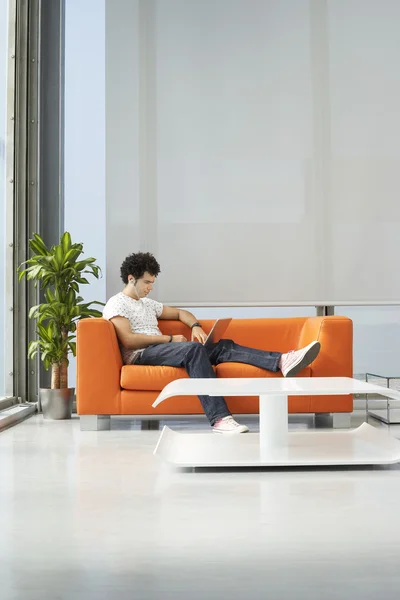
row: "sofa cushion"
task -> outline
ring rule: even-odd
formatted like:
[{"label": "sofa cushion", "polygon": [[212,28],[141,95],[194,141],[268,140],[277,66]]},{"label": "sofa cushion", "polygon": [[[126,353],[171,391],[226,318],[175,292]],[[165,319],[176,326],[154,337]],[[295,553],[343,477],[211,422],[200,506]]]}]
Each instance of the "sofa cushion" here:
[{"label": "sofa cushion", "polygon": [[121,387],[126,390],[143,391],[157,391],[161,390],[169,383],[177,379],[188,377],[186,370],[183,368],[160,366],[124,365],[121,371]]},{"label": "sofa cushion", "polygon": [[[182,368],[159,366],[154,366],[124,365],[121,371],[121,388],[128,390],[139,391],[157,391],[162,390],[168,383],[180,378],[188,378],[186,370]],[[264,370],[250,365],[239,363],[223,363],[214,368],[218,377],[282,377],[281,372],[276,373]],[[301,372],[300,376],[311,377],[311,369],[308,367]]]},{"label": "sofa cushion", "polygon": [[[244,377],[282,377],[282,372],[275,372],[267,371],[257,367],[246,364],[238,363],[222,363],[216,367],[217,377],[229,378]],[[307,377],[311,377],[311,370],[309,366],[308,368],[302,370],[299,376]]]}]

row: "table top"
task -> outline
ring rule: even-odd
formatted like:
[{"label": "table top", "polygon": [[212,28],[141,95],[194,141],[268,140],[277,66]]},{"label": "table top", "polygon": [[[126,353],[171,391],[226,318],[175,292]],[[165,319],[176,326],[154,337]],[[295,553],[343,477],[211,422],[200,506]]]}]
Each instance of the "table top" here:
[{"label": "table top", "polygon": [[152,406],[155,407],[167,398],[177,395],[241,396],[282,395],[335,395],[358,394],[377,394],[400,400],[400,392],[395,390],[351,378],[343,377],[299,377],[293,378],[274,377],[270,378],[192,378],[178,379],[166,385]]}]

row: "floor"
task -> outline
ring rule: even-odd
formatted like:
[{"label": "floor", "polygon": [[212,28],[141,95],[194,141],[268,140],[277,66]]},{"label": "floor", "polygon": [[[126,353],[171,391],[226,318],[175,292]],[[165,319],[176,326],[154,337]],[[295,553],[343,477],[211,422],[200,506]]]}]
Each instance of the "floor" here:
[{"label": "floor", "polygon": [[[156,460],[152,454],[158,435],[157,431],[141,431],[135,421],[114,418],[111,432],[80,432],[78,420],[51,422],[36,416],[0,434],[0,600],[84,600],[227,599],[234,600],[244,598],[313,600],[330,599],[397,600],[400,596],[400,465],[382,468],[227,471],[175,471]],[[204,421],[169,425],[183,429],[204,429]],[[313,420],[291,419],[291,428],[313,427]],[[353,418],[353,426],[361,424],[362,414]],[[400,437],[400,428],[391,427],[391,434]],[[249,420],[250,427],[256,430],[256,421]],[[375,421],[376,427],[387,427]]]}]

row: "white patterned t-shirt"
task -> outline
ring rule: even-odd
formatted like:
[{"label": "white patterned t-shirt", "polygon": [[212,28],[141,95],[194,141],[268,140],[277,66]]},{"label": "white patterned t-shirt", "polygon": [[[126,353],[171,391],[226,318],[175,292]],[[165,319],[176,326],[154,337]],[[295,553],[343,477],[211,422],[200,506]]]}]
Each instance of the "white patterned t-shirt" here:
[{"label": "white patterned t-shirt", "polygon": [[[148,335],[163,335],[158,327],[158,318],[161,314],[163,310],[163,304],[147,297],[136,300],[125,294],[120,292],[108,300],[103,310],[103,317],[108,320],[114,317],[121,316],[128,319],[131,327],[132,333]],[[126,348],[119,343],[124,364],[132,364],[144,349],[133,350]]]}]

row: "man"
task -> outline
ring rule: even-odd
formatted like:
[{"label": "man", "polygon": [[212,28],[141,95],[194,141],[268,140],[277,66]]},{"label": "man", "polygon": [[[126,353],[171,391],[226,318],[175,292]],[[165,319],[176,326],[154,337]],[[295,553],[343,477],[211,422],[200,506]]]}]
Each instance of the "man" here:
[{"label": "man", "polygon": [[[286,354],[258,350],[241,346],[227,339],[210,346],[203,346],[207,336],[200,324],[190,312],[167,306],[148,298],[156,278],[160,271],[160,266],[152,254],[139,252],[126,257],[121,267],[121,277],[125,285],[123,291],[112,297],[104,307],[103,316],[112,322],[116,330],[123,358],[125,364],[150,365],[184,367],[190,377],[205,378],[216,377],[213,366],[225,362],[236,362],[249,364],[274,372],[281,371],[284,377],[293,377],[316,358],[320,349],[320,343],[316,340],[304,348]],[[224,434],[246,433],[249,428],[234,421],[223,397],[199,396],[201,404],[214,432]],[[181,335],[163,335],[158,327],[158,319],[179,320],[191,329],[191,342]]]}]

